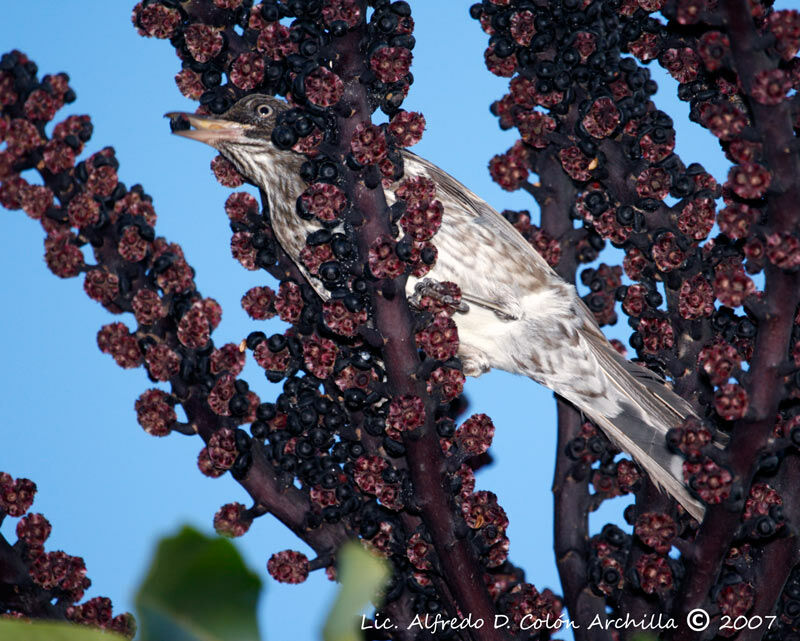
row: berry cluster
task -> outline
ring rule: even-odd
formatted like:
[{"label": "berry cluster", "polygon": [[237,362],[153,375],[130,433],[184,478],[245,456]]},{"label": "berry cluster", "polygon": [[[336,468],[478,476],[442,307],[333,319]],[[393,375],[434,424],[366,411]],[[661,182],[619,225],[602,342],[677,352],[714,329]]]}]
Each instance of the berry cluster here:
[{"label": "berry cluster", "polygon": [[[516,627],[528,616],[558,618],[563,603],[548,591],[538,592],[508,560],[507,519],[494,494],[475,490],[474,470],[486,461],[495,426],[478,414],[455,428],[463,382],[453,313],[461,293],[447,282],[410,314],[402,293],[407,275],[422,277],[436,261],[435,235],[443,214],[435,189],[423,179],[403,179],[402,147],[418,143],[426,124],[421,114],[404,111],[415,42],[410,6],[403,0],[315,0],[142,0],[133,10],[133,25],[145,36],[169,40],[182,62],[175,84],[206,113],[221,113],[251,91],[285,96],[289,105],[272,132],[273,145],[305,155],[296,168],[306,187],[294,206],[299,239],[308,232],[297,267],[274,240],[269,209],[242,191],[227,198],[232,254],[247,270],[263,270],[280,280],[277,291],[265,285],[246,291],[241,305],[255,321],[277,316],[292,327],[271,336],[256,329],[239,343],[216,346],[211,336],[222,315],[218,303],[200,295],[181,247],[155,235],[156,210],[142,187],[120,184],[111,147],[78,161],[92,130],[88,116],[70,116],[47,133],[45,127],[74,95],[64,74],[38,78],[35,64],[16,51],[0,59],[0,203],[42,222],[46,265],[62,279],[83,275],[85,293],[114,314],[132,313],[137,327],[112,322],[98,332],[98,346],[123,368],[145,367],[150,379],[169,389],[149,389],[135,402],[138,421],[149,434],[197,433],[204,439],[197,467],[211,478],[230,472],[252,495],[255,505],[225,504],[213,519],[219,533],[240,536],[267,507],[319,554],[315,560],[291,549],[272,555],[267,569],[277,580],[299,584],[314,570],[332,567],[331,551],[356,531],[366,546],[390,560],[394,571],[382,611],[402,626],[409,613],[469,614],[490,620],[495,612],[507,613]],[[791,91],[799,88],[800,18],[759,0],[718,3],[698,0],[483,0],[469,9],[490,38],[483,58],[490,72],[509,79],[509,92],[491,106],[503,129],[517,129],[521,140],[489,162],[490,175],[506,190],[526,189],[542,207],[540,227],[527,212],[504,212],[511,223],[569,281],[609,243],[625,251],[624,265],[583,269],[584,300],[600,325],[616,322],[618,301],[633,331],[629,343],[655,375],[669,376],[697,413],[664,437],[682,465],[687,488],[708,510],[703,526],[664,498],[630,461],[621,459],[596,427],[562,404],[556,477],[557,549],[566,605],[574,613],[622,614],[631,602],[641,612],[711,608],[732,617],[753,611],[757,586],[786,584],[778,605],[782,639],[798,633],[800,613],[792,554],[775,542],[793,535],[791,490],[800,480],[791,464],[800,443],[800,357],[798,187],[794,134],[800,120]],[[652,102],[657,86],[643,64],[659,63],[674,77],[695,121],[715,135],[732,166],[723,185],[696,163],[685,164],[676,154],[673,121]],[[31,569],[40,589],[75,589],[81,564],[60,553],[47,553]],[[637,503],[625,512],[632,534],[610,525],[591,538],[586,515],[604,499],[635,492]],[[282,393],[265,403],[240,376],[248,351]],[[0,508],[12,516],[27,511],[31,487],[0,478]],[[71,620],[111,625],[109,603],[98,599],[65,612]],[[34,547],[48,535],[46,520],[30,514],[19,540]],[[234,166],[220,156],[211,165],[217,180],[232,188],[244,183]],[[36,169],[44,184],[30,184],[21,174]],[[84,258],[83,247],[92,247],[94,265]],[[389,122],[371,123],[378,108]],[[677,561],[671,548],[692,552]],[[181,403],[189,423],[176,418]]]},{"label": "berry cluster", "polygon": [[[199,113],[222,113],[239,98],[252,91],[285,96],[290,106],[273,129],[272,144],[304,154],[295,168],[307,185],[294,206],[301,235],[310,229],[297,266],[290,262],[275,239],[266,202],[262,208],[247,192],[234,192],[226,201],[233,257],[250,271],[264,270],[281,281],[276,288],[257,286],[244,293],[241,306],[256,322],[276,316],[292,326],[271,336],[257,329],[240,342],[217,346],[212,335],[222,316],[218,303],[197,293],[193,271],[179,246],[155,235],[153,203],[140,186],[128,189],[118,181],[114,150],[107,148],[76,164],[75,154],[92,133],[87,117],[66,120],[48,141],[43,124],[56,113],[29,87],[11,83],[15,93],[2,103],[9,123],[0,201],[43,221],[48,264],[62,278],[85,273],[85,293],[114,313],[132,312],[137,324],[111,323],[98,332],[98,346],[124,368],[144,366],[151,380],[167,386],[145,391],[134,404],[140,425],[153,436],[199,433],[204,442],[196,461],[201,474],[216,478],[228,472],[251,493],[256,505],[226,504],[214,516],[215,529],[226,536],[242,536],[266,506],[320,554],[315,560],[289,549],[271,556],[267,569],[276,580],[300,584],[311,571],[332,567],[331,551],[357,531],[366,546],[390,560],[394,571],[383,609],[398,622],[410,612],[458,612],[460,600],[471,599],[488,619],[501,610],[520,618],[529,610],[558,616],[560,602],[548,591],[540,593],[508,562],[507,519],[494,494],[476,491],[473,470],[485,461],[495,428],[486,415],[476,415],[455,429],[464,377],[457,359],[458,337],[452,315],[461,293],[450,283],[409,317],[402,291],[407,275],[423,276],[436,261],[435,236],[443,215],[434,185],[422,179],[403,180],[402,147],[418,143],[426,124],[422,115],[400,109],[412,80],[413,21],[408,3],[377,0],[367,16],[361,3],[345,0],[163,2],[143,1],[133,9],[133,23],[142,35],[170,40],[183,64],[175,80],[183,95],[200,101]],[[263,402],[240,375],[249,352],[281,392],[273,402]],[[213,173],[222,184],[236,189],[244,182],[232,164],[220,156],[212,162]],[[18,173],[36,167],[46,187],[28,187]],[[96,265],[85,265],[81,245],[94,247]],[[406,324],[380,324],[390,307],[393,319],[405,314]],[[369,117],[380,107],[389,123],[373,125]],[[414,335],[420,351],[393,337]],[[357,200],[355,184],[366,186],[371,196]],[[394,194],[394,204],[388,208],[379,185]],[[438,459],[440,472],[432,476],[426,466]],[[391,345],[406,344],[406,354],[391,353]],[[189,422],[179,421],[176,405],[182,405]],[[299,269],[314,277],[310,285]],[[483,584],[467,576],[486,576]]]},{"label": "berry cluster", "polygon": [[[417,385],[391,367],[394,359],[366,326],[379,315],[379,307],[400,304],[395,293],[408,275],[422,278],[436,261],[435,234],[441,223],[443,210],[433,182],[420,178],[403,180],[401,148],[418,142],[426,125],[423,115],[400,109],[412,81],[413,20],[408,2],[373,1],[368,21],[361,4],[352,0],[266,1],[259,4],[239,3],[235,9],[188,4],[136,5],[133,21],[145,34],[159,36],[150,24],[155,13],[170,23],[169,36],[184,64],[176,80],[183,94],[201,101],[200,111],[219,113],[250,91],[286,96],[291,108],[280,115],[271,135],[274,146],[306,155],[298,171],[307,186],[296,202],[298,234],[307,234],[299,263],[315,280],[310,286],[292,265],[288,267],[255,201],[245,193],[233,193],[225,205],[231,221],[233,256],[248,270],[264,269],[281,279],[277,291],[265,286],[253,288],[242,299],[243,308],[257,321],[277,316],[293,327],[272,336],[255,330],[243,342],[272,383],[283,382],[283,391],[273,403],[242,402],[237,414],[233,401],[247,392],[231,367],[233,354],[223,359],[230,371],[209,390],[208,403],[217,415],[232,418],[226,436],[216,445],[218,431],[198,458],[201,471],[215,477],[229,468],[238,479],[247,473],[240,461],[264,459],[282,486],[299,486],[309,504],[302,523],[314,533],[341,526],[359,532],[367,545],[392,561],[395,571],[385,607],[408,600],[430,612],[457,608],[435,589],[437,575],[457,559],[441,558],[443,542],[428,531],[427,515],[412,529],[404,515],[416,492],[435,491],[441,508],[431,513],[454,531],[467,508],[451,499],[446,488],[459,486],[464,504],[477,500],[467,463],[481,460],[495,431],[487,416],[475,416],[457,430],[451,418],[465,380],[456,357],[459,336],[451,316],[461,295],[453,284],[444,284],[441,295],[424,297],[411,329],[422,357]],[[487,588],[465,582],[458,590],[479,591],[488,613],[518,582],[488,594],[495,573],[509,573],[506,520],[479,529],[458,554],[467,554],[478,571],[487,572]],[[273,556],[269,572],[281,581],[302,582],[309,571],[308,560],[290,551]],[[416,441],[432,456],[447,457],[450,471],[429,491]],[[218,515],[219,528],[227,534],[244,533],[253,515],[237,506],[226,506]],[[354,200],[353,184],[362,184],[371,191],[380,185],[394,194],[389,209],[379,196]],[[219,157],[212,168],[222,184],[234,187],[242,182],[230,165]],[[364,58],[355,68],[340,64],[340,51],[357,46]],[[367,118],[378,108],[390,118],[388,124],[374,125]],[[358,84],[365,102],[348,97],[347,85]],[[234,426],[252,420],[250,440]],[[374,230],[360,231],[370,208]],[[401,327],[375,327],[383,334],[402,331]],[[176,23],[168,15],[172,10],[181,16]],[[320,302],[321,289],[331,298]]]},{"label": "berry cluster", "polygon": [[[469,9],[490,38],[484,58],[489,72],[509,79],[509,92],[490,107],[502,129],[516,129],[520,138],[509,151],[489,161],[490,176],[504,189],[524,189],[535,197],[542,210],[541,230],[525,212],[504,214],[567,280],[575,279],[577,263],[594,261],[606,240],[625,251],[623,285],[619,266],[583,270],[579,279],[590,291],[583,298],[599,324],[616,322],[618,301],[633,331],[629,339],[641,362],[660,375],[672,377],[674,388],[692,402],[699,417],[669,432],[670,448],[685,459],[683,471],[690,492],[707,505],[725,504],[726,538],[709,537],[706,546],[717,545],[713,562],[721,563],[735,532],[762,545],[782,528],[781,488],[772,486],[778,463],[774,450],[796,443],[797,355],[797,268],[800,244],[795,188],[797,111],[786,95],[797,86],[800,13],[772,8],[769,2],[718,3],[683,0],[605,0],[534,3],[523,0],[483,0]],[[624,556],[636,539],[619,542],[623,557],[595,552],[592,581],[608,606],[619,607],[615,594],[627,590],[660,595],[668,607],[684,573],[675,570],[658,540],[658,523],[672,524],[670,537],[692,539],[697,527],[661,502],[652,510],[649,483],[638,484],[636,532],[639,542],[657,553],[638,551],[627,564],[636,571],[603,578],[603,567],[626,563]],[[591,509],[601,499],[618,495],[621,489],[603,435],[573,416],[559,438],[565,460],[556,471],[558,511]],[[732,167],[721,185],[697,163],[685,164],[676,153],[673,120],[652,101],[657,87],[643,63],[661,64],[678,82],[678,97],[690,104],[690,118],[714,134]],[[751,439],[735,473],[745,480],[744,488],[734,482],[734,468],[722,448],[732,433],[734,448],[755,420],[755,407],[778,420],[774,430],[782,444],[769,445],[774,425],[767,419],[756,429],[769,466],[757,460]],[[746,581],[719,592],[718,605],[726,611],[746,612],[754,603]],[[758,363],[758,349],[770,349],[791,375],[746,371]],[[576,526],[586,540],[586,523],[564,518],[563,538],[577,543]],[[782,328],[767,340],[758,333],[768,317],[774,319],[780,309]],[[753,582],[756,569],[739,558],[740,571]],[[587,490],[591,481],[596,494],[582,499],[571,483]],[[754,274],[766,277],[767,290],[757,288]],[[778,507],[746,508],[768,499]],[[580,596],[566,589],[568,608]],[[688,585],[704,580],[689,570]],[[776,187],[780,174],[789,182]]]},{"label": "berry cluster", "polygon": [[0,584],[0,618],[30,619],[41,618],[70,621],[115,632],[132,639],[136,631],[136,624],[130,613],[113,615],[111,601],[104,597],[96,597],[79,603],[92,582],[86,575],[86,567],[83,558],[69,555],[62,551],[45,551],[45,544],[52,531],[51,523],[41,514],[30,512],[36,491],[36,484],[25,478],[15,479],[6,473],[0,472],[0,521],[7,516],[18,519],[16,527],[17,542],[12,546],[0,534],[0,564],[4,569]]}]

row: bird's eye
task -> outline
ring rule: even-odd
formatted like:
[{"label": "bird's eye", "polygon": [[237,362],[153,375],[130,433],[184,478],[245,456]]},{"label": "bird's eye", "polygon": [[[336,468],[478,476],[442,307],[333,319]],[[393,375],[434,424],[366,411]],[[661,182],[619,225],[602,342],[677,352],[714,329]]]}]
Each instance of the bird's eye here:
[{"label": "bird's eye", "polygon": [[256,110],[257,114],[262,117],[267,117],[271,115],[273,111],[272,107],[265,104],[257,106]]}]

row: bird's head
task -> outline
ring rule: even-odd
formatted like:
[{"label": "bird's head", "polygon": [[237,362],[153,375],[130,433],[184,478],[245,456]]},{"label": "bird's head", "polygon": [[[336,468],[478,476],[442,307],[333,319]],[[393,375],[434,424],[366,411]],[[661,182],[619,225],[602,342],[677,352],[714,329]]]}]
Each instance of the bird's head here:
[{"label": "bird's head", "polygon": [[271,143],[271,135],[280,114],[290,108],[285,102],[272,96],[261,94],[251,94],[239,100],[225,112],[219,115],[201,115],[183,112],[171,112],[164,115],[169,118],[173,134],[203,142],[213,147],[234,163],[238,170],[251,180],[257,178],[253,159],[262,158],[268,162],[275,156],[287,152],[281,152]]}]

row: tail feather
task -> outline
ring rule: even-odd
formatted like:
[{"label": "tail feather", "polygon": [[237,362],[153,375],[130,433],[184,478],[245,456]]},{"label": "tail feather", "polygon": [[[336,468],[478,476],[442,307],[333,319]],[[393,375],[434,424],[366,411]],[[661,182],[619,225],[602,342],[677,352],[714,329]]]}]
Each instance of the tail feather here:
[{"label": "tail feather", "polygon": [[630,454],[637,463],[657,486],[665,490],[684,506],[695,519],[702,520],[705,506],[690,494],[683,482],[683,458],[669,450],[666,444],[666,433],[694,413],[688,402],[670,390],[662,379],[654,373],[622,357],[608,342],[600,331],[593,323],[589,323],[582,334],[597,361],[600,369],[610,383],[610,393],[615,394],[619,413],[615,415],[604,415],[593,412],[591,407],[582,408],[601,428],[609,439],[620,449]]},{"label": "tail feather", "polygon": [[[703,504],[691,495],[681,480],[683,458],[668,451],[664,443],[665,432],[662,433],[658,427],[653,425],[645,425],[635,415],[624,413],[614,417],[596,416],[592,417],[609,439],[620,449],[629,453],[644,470],[655,485],[669,493],[695,518],[701,522],[705,509]],[[657,434],[661,435],[662,445],[655,444],[652,437]]]}]

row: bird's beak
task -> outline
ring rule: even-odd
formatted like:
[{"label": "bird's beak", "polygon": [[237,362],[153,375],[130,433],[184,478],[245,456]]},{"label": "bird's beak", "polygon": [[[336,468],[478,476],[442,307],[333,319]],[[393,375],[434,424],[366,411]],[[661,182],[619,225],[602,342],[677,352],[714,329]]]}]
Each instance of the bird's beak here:
[{"label": "bird's beak", "polygon": [[164,115],[170,119],[170,125],[173,134],[199,141],[214,147],[222,141],[237,141],[244,137],[245,125],[215,116],[200,115],[184,112],[170,112]]}]

